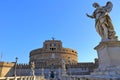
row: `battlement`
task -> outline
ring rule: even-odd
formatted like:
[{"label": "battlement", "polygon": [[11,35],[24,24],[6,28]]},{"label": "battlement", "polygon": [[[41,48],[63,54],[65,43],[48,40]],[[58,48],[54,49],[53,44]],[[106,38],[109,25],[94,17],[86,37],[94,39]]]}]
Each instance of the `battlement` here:
[{"label": "battlement", "polygon": [[29,68],[30,69],[31,68],[29,64],[26,64],[22,63],[24,64],[17,64],[17,69],[28,69]]}]

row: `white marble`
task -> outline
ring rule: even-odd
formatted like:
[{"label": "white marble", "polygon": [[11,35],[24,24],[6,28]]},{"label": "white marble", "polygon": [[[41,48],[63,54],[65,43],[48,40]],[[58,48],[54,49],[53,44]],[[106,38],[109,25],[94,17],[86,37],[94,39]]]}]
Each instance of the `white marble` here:
[{"label": "white marble", "polygon": [[95,80],[106,79],[116,79],[120,78],[120,43],[119,41],[116,41],[112,42],[102,42],[96,47],[95,48],[97,51],[99,62],[99,67],[96,69],[95,69],[93,73],[90,74],[92,75],[88,76],[92,78],[92,79],[94,78]]}]

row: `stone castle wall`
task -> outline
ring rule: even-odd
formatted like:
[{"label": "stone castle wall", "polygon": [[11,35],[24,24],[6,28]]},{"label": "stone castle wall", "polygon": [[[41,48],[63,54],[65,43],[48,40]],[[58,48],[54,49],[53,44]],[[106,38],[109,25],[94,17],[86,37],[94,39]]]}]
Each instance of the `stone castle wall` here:
[{"label": "stone castle wall", "polygon": [[5,77],[9,76],[13,76],[14,72],[14,67],[15,63],[2,62],[0,62],[0,77],[2,77],[7,76]]},{"label": "stone castle wall", "polygon": [[46,40],[43,44],[43,48],[36,49],[31,51],[30,54],[30,62],[33,62],[31,61],[35,62],[36,65],[39,64],[46,66],[52,65],[52,64],[56,65],[60,65],[63,63],[60,61],[64,60],[66,64],[77,64],[78,63],[78,59],[77,52],[75,50],[68,48],[63,48],[62,46],[62,42],[58,40]]}]

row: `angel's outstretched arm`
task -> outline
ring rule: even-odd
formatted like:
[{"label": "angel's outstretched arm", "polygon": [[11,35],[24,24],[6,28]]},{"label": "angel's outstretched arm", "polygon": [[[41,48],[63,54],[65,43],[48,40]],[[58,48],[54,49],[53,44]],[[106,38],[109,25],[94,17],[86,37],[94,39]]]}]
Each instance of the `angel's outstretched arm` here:
[{"label": "angel's outstretched arm", "polygon": [[92,15],[90,15],[86,13],[87,17],[94,18],[94,16]]}]

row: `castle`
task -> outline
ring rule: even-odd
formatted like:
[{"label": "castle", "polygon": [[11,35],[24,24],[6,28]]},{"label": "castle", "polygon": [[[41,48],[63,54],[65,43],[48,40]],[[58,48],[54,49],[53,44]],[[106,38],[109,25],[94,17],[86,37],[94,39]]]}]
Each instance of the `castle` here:
[{"label": "castle", "polygon": [[[69,48],[65,48],[62,46],[62,42],[59,40],[55,40],[54,38],[51,40],[45,40],[44,44],[43,42],[43,47],[41,48],[35,49],[31,51],[30,52],[30,59],[28,64],[17,64],[17,62],[7,63],[9,62],[0,62],[0,77],[7,76],[15,76],[13,75],[22,76],[27,76],[32,75],[32,67],[33,65],[30,63],[34,62],[34,66],[34,68],[33,66],[35,72],[33,73],[36,75],[40,75],[44,74],[46,78],[50,76],[50,72],[51,70],[55,72],[55,76],[57,77],[61,72],[62,75],[63,67],[65,71],[65,74],[70,75],[88,75],[92,72],[93,72],[94,69],[98,67],[98,59],[95,59],[95,63],[93,62],[83,63],[79,63],[78,60],[78,55],[77,51],[74,50]],[[63,61],[64,62],[64,68],[63,66]]]}]

